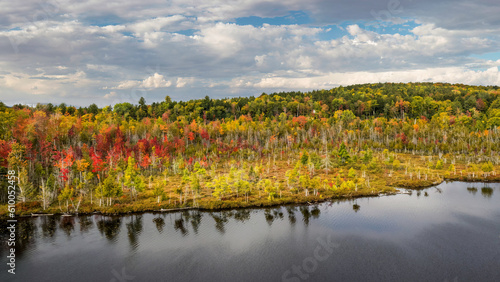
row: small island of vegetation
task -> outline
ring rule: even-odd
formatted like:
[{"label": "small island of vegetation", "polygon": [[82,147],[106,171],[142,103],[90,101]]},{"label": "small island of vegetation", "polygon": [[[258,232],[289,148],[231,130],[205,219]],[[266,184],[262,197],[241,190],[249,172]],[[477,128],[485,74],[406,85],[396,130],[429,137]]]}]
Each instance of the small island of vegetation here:
[{"label": "small island of vegetation", "polygon": [[0,190],[1,216],[7,216],[9,175],[16,175],[16,215],[28,215],[34,213],[119,213],[186,208],[216,209],[314,202],[335,198],[346,198],[395,193],[395,187],[419,188],[437,184],[445,180],[480,181],[499,181],[500,111],[500,88],[495,86],[488,87],[434,83],[382,83],[360,85],[308,92],[282,92],[251,97],[173,101],[167,96],[163,102],[147,105],[143,97],[137,105],[122,103],[101,108],[93,104],[86,108],[51,104],[28,107],[21,105],[8,107],[0,103]]}]

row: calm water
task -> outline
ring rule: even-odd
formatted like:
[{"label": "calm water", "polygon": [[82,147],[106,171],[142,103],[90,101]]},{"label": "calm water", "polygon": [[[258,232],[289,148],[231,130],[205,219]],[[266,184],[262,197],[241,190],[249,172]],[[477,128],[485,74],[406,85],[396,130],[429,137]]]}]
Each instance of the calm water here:
[{"label": "calm water", "polygon": [[[217,212],[184,212],[165,214],[148,214],[114,217],[98,216],[29,218],[18,223],[16,275],[8,274],[6,263],[1,264],[0,281],[500,281],[500,184],[472,184],[455,182],[409,194],[321,204],[313,206],[291,206],[269,209],[252,209]],[[3,219],[1,232],[2,242],[6,242],[6,227]],[[1,250],[2,262],[6,262],[7,250],[5,244]]]}]

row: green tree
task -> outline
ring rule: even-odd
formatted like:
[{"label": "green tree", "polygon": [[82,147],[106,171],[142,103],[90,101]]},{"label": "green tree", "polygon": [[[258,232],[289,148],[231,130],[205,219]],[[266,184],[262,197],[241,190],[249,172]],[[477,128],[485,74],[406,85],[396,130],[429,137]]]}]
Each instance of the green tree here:
[{"label": "green tree", "polygon": [[21,202],[25,202],[32,199],[36,196],[36,191],[34,185],[29,181],[27,168],[23,167],[22,167],[20,171],[19,170],[18,181],[19,194],[18,197],[23,201]]},{"label": "green tree", "polygon": [[114,173],[110,173],[103,182],[103,197],[107,198],[107,205],[111,205],[112,203],[113,198],[116,197],[120,196],[122,193],[122,191],[116,179],[116,175]]},{"label": "green tree", "polygon": [[484,173],[486,177],[490,175],[489,174],[493,171],[494,167],[491,161],[484,163],[481,167],[481,168]]},{"label": "green tree", "polygon": [[304,150],[301,155],[300,161],[303,166],[307,165],[308,163],[309,158],[309,154]]},{"label": "green tree", "polygon": [[456,170],[455,166],[452,164],[451,164],[448,169],[448,170],[451,174],[452,171],[455,175]]},{"label": "green tree", "polygon": [[212,186],[214,190],[212,194],[220,200],[223,195],[224,197],[224,195],[228,189],[228,186],[226,177],[222,176],[215,178],[213,182],[211,184],[211,188]]},{"label": "green tree", "polygon": [[74,190],[68,185],[66,185],[64,189],[61,192],[58,197],[58,200],[66,203],[66,212],[69,212],[69,202],[70,200],[73,196]]},{"label": "green tree", "polygon": [[160,203],[161,198],[164,196],[164,190],[162,185],[160,181],[153,186],[153,194],[157,199],[157,203]]},{"label": "green tree", "polygon": [[342,142],[338,152],[339,162],[340,160],[341,165],[344,165],[348,163],[350,159],[350,156],[348,152],[347,153],[346,145]]},{"label": "green tree", "polygon": [[348,172],[348,177],[352,179],[356,178],[357,174],[355,169],[351,167]]},{"label": "green tree", "polygon": [[396,170],[400,169],[401,163],[400,165],[400,161],[396,159],[396,160],[393,161],[392,165],[394,170]]},{"label": "green tree", "polygon": [[443,169],[443,167],[444,165],[442,160],[438,160],[436,163],[436,164],[435,168],[438,169]]},{"label": "green tree", "polygon": [[346,126],[356,118],[356,117],[353,112],[349,110],[344,110],[346,111],[343,111],[341,116],[340,118],[344,123],[345,127]]},{"label": "green tree", "polygon": [[276,193],[277,189],[276,189],[275,185],[273,185],[272,181],[268,179],[265,179],[264,182],[264,189],[267,194],[268,192],[268,198],[269,200],[273,200],[276,195]]},{"label": "green tree", "polygon": [[131,193],[131,197],[137,199],[137,197],[138,193],[143,191],[145,187],[145,184],[142,178],[139,174],[139,170],[137,166],[136,165],[134,157],[130,156],[128,159],[128,163],[127,168],[125,171],[125,176],[124,174],[125,181],[125,185],[130,189]]}]

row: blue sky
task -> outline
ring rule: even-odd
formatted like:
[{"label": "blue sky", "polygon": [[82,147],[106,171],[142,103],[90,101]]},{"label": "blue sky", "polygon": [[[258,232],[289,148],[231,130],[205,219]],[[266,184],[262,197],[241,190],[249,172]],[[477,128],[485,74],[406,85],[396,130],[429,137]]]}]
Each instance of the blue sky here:
[{"label": "blue sky", "polygon": [[210,96],[215,98],[256,95],[264,92],[324,89],[357,83],[433,81],[479,85],[500,85],[500,3],[496,0],[465,1],[461,0],[387,0],[381,1],[365,0],[305,1],[293,0],[274,2],[256,0],[168,1],[159,0],[121,1],[28,0],[19,6],[13,2],[0,4],[0,101],[9,104],[64,103],[83,107],[94,102],[101,106],[125,102],[136,103],[142,95],[148,103],[163,100],[166,94],[176,100],[185,100]]}]

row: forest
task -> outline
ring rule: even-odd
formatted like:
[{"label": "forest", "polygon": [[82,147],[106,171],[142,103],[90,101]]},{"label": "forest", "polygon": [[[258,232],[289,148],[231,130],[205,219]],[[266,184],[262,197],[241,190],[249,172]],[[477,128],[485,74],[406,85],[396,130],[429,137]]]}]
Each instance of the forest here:
[{"label": "forest", "polygon": [[16,210],[19,215],[34,213],[120,213],[186,207],[213,209],[315,202],[335,198],[348,198],[395,193],[397,187],[421,188],[449,180],[478,181],[500,181],[500,88],[496,86],[475,86],[439,83],[380,83],[358,85],[306,92],[263,93],[259,96],[218,99],[206,98],[186,101],[174,101],[167,95],[163,101],[148,105],[143,97],[136,104],[121,103],[101,108],[94,104],[84,108],[67,105],[39,104],[35,107],[16,105],[9,107],[0,102],[0,215],[6,216],[8,201],[8,185],[16,185]]}]

